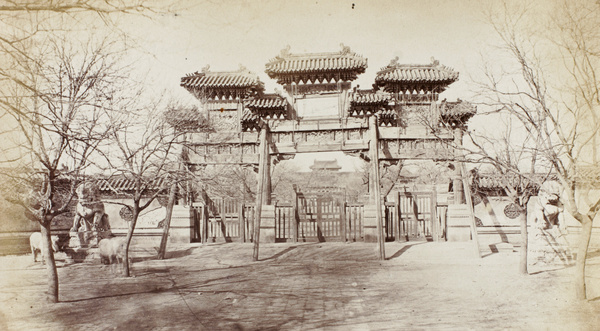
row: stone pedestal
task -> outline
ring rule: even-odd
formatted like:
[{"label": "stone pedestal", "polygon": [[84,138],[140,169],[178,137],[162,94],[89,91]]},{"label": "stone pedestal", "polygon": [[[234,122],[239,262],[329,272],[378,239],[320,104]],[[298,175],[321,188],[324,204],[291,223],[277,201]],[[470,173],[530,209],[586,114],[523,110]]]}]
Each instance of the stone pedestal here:
[{"label": "stone pedestal", "polygon": [[260,243],[275,243],[275,206],[271,205],[262,205],[261,215],[262,213],[260,228]]},{"label": "stone pedestal", "polygon": [[76,249],[92,247],[97,247],[98,243],[101,239],[113,236],[110,230],[108,231],[80,231],[76,232],[72,231],[69,234],[70,238],[69,242],[68,247],[72,249]]},{"label": "stone pedestal", "polygon": [[377,230],[376,205],[365,205],[364,208],[363,231],[364,237],[364,242],[377,242]]},{"label": "stone pedestal", "polygon": [[193,224],[193,219],[191,209],[187,206],[178,205],[174,205],[172,214],[171,219],[169,233],[169,243],[190,243],[193,237],[193,233],[194,229]]},{"label": "stone pedestal", "polygon": [[463,242],[471,240],[470,217],[470,212],[468,206],[465,204],[453,204],[448,206],[447,215],[447,241],[454,241]]},{"label": "stone pedestal", "polygon": [[575,256],[571,250],[563,232],[561,232],[557,225],[549,228],[530,227],[528,234],[528,260],[533,264],[555,266],[567,266],[575,264]]}]

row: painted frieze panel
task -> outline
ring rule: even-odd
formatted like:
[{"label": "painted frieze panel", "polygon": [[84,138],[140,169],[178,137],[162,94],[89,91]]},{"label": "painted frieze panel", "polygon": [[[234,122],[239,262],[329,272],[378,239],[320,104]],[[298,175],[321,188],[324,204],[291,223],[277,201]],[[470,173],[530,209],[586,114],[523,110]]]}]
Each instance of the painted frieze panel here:
[{"label": "painted frieze panel", "polygon": [[238,131],[238,116],[236,111],[225,111],[221,112],[216,110],[215,112],[211,112],[210,117],[210,122],[212,127],[217,131]]},{"label": "painted frieze panel", "polygon": [[452,156],[451,152],[448,147],[444,143],[434,139],[398,139],[394,140],[380,140],[380,148],[381,158],[386,159],[409,159],[414,158],[418,159],[423,158],[444,159]]}]

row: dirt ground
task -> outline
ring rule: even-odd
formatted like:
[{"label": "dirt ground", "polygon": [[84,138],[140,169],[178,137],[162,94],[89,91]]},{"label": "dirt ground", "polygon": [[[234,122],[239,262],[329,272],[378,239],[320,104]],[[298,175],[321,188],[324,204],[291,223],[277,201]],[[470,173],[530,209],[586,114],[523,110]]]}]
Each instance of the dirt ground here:
[{"label": "dirt ground", "polygon": [[67,265],[59,256],[60,304],[45,303],[46,272],[40,263],[34,264],[31,255],[0,257],[0,330],[330,330],[440,330],[444,329],[597,330],[600,325],[600,253],[592,253],[587,271],[589,302],[573,301],[572,267],[531,267],[529,276],[518,275],[518,253],[497,253],[475,258],[470,243],[386,243],[387,261],[376,259],[376,244],[350,243],[262,244],[260,262],[251,262],[252,244],[178,245],[167,260],[155,260],[153,248],[133,246],[133,277],[125,278],[114,274],[109,266],[103,266],[97,261]]}]

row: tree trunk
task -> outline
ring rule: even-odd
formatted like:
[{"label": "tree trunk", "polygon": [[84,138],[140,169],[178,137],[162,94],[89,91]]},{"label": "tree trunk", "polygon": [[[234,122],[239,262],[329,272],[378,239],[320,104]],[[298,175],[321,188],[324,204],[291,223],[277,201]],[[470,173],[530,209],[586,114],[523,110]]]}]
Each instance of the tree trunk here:
[{"label": "tree trunk", "polygon": [[520,253],[519,272],[524,275],[528,275],[528,236],[527,219],[527,215],[526,210],[524,207],[519,216],[520,220],[521,245]]},{"label": "tree trunk", "polygon": [[177,184],[173,184],[170,189],[170,193],[169,198],[167,205],[166,216],[164,221],[163,230],[161,241],[158,252],[157,259],[161,260],[165,257],[169,231],[172,216],[173,208],[175,201],[177,188]]},{"label": "tree trunk", "polygon": [[51,221],[47,221],[46,224],[41,225],[42,244],[44,248],[46,253],[43,257],[46,265],[46,269],[48,278],[48,285],[47,298],[49,302],[56,303],[58,302],[59,292],[59,284],[57,270],[52,247],[51,240]]},{"label": "tree trunk", "polygon": [[126,277],[130,277],[129,254],[129,250],[132,239],[133,234],[137,220],[139,216],[139,211],[134,209],[133,214],[132,220],[129,224],[128,231],[126,239],[125,255],[123,263],[124,275]]},{"label": "tree trunk", "polygon": [[577,254],[576,263],[575,281],[576,289],[576,299],[583,300],[587,299],[586,289],[585,272],[587,254],[592,232],[593,219],[589,217],[584,215],[580,221],[582,226]]}]

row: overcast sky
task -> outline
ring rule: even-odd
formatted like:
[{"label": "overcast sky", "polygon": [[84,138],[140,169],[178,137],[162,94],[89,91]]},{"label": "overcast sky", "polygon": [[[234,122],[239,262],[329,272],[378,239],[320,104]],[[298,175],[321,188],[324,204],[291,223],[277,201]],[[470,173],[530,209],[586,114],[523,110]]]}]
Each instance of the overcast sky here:
[{"label": "overcast sky", "polygon": [[[271,93],[278,85],[264,73],[266,63],[289,44],[292,53],[313,52],[337,52],[341,42],[368,59],[368,69],[353,83],[363,88],[370,88],[377,72],[395,57],[399,57],[399,63],[428,64],[433,56],[443,64],[460,72],[459,81],[454,84],[441,96],[450,100],[471,98],[470,77],[481,71],[481,53],[493,59],[488,47],[496,38],[490,27],[485,23],[481,13],[483,6],[479,1],[361,1],[357,0],[301,1],[286,1],[272,0],[256,1],[236,0],[221,1],[182,1],[174,12],[149,20],[130,16],[119,24],[134,35],[147,53],[138,64],[143,69],[150,68],[154,87],[188,104],[196,102],[189,93],[179,86],[180,78],[186,74],[200,70],[208,64],[213,71],[237,70],[240,64],[259,75],[266,87],[266,92]],[[351,170],[355,166],[342,161],[345,170]],[[319,155],[318,159],[331,158],[327,155]]]},{"label": "overcast sky", "polygon": [[340,50],[340,43],[347,45],[355,52],[368,58],[368,70],[354,82],[364,88],[371,87],[377,71],[397,55],[400,63],[429,63],[433,55],[441,64],[451,67],[460,72],[460,80],[445,93],[449,99],[463,96],[469,90],[466,86],[468,75],[480,67],[480,52],[489,41],[495,37],[491,30],[482,20],[480,12],[482,7],[478,1],[351,1],[341,0],[319,1],[257,1],[229,0],[224,2],[198,1],[182,2],[173,14],[166,14],[152,20],[133,18],[121,23],[136,36],[145,50],[156,58],[147,58],[147,63],[158,77],[156,83],[176,93],[186,92],[179,85],[180,77],[209,65],[213,71],[237,70],[240,63],[257,74],[266,85],[267,91],[272,93],[277,84],[269,78],[264,71],[266,63],[289,44],[292,52],[335,52]]}]

